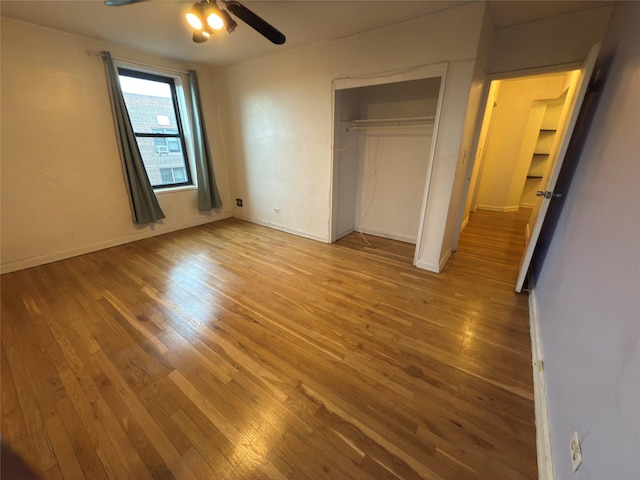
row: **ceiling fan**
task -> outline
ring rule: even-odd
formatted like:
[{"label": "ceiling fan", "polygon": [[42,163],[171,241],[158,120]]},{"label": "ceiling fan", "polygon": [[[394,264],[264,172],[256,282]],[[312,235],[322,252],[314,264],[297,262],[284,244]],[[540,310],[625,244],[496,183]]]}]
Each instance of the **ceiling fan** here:
[{"label": "ceiling fan", "polygon": [[[218,7],[216,0],[200,0],[193,5],[186,15],[186,20],[193,29],[193,42],[202,43],[215,35],[215,31],[225,29],[230,33],[236,28],[237,24],[228,11],[234,15],[273,43],[279,45],[285,43],[286,39],[285,35],[249,9],[236,0],[221,0],[228,10]],[[104,4],[108,6],[119,6],[142,2],[147,0],[105,0]]]}]

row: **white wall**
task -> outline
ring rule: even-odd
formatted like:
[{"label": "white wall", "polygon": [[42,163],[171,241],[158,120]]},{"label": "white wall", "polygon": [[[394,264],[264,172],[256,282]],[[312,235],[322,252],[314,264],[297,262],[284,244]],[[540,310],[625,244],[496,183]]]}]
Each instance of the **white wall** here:
[{"label": "white wall", "polygon": [[581,61],[586,58],[592,45],[601,41],[606,30],[612,6],[606,6],[512,26],[495,30],[491,43],[489,69],[491,73],[508,72],[552,65],[561,65]]},{"label": "white wall", "polygon": [[493,82],[489,87],[485,86],[488,90],[487,98],[481,121],[479,134],[469,181],[469,187],[461,223],[464,227],[468,222],[471,211],[475,211],[477,202],[477,193],[486,154],[486,148],[492,125],[492,120],[494,111],[497,104],[496,100],[499,95],[499,90],[502,82]]},{"label": "white wall", "polygon": [[2,17],[1,58],[2,118],[1,133],[2,177],[1,181],[2,219],[1,255],[3,272],[19,269],[198,224],[209,222],[230,215],[229,191],[219,124],[215,78],[210,70],[198,69],[206,124],[215,159],[214,169],[224,204],[222,211],[203,214],[198,212],[196,190],[159,194],[159,202],[167,218],[153,227],[136,227],[133,222],[119,158],[102,59],[86,53],[109,49],[114,56],[165,67],[183,69],[187,66],[112,45],[8,19]]},{"label": "white wall", "polygon": [[334,184],[333,188],[335,193],[333,220],[335,224],[336,239],[354,231],[356,214],[357,181],[359,171],[360,145],[357,132],[348,132],[349,121],[359,118],[360,113],[359,104],[359,89],[346,89],[335,91],[335,108],[334,151]]},{"label": "white wall", "polygon": [[[427,216],[432,230],[424,254],[438,264],[449,205],[452,181],[457,159],[473,68],[485,4],[474,3],[344,38],[248,61],[222,70],[225,102],[225,134],[228,139],[228,154],[233,197],[243,197],[246,207],[234,210],[234,215],[325,241],[329,241],[329,212],[331,185],[332,79],[406,70],[416,66],[449,62],[444,112],[438,139],[432,184],[437,186],[430,198]],[[273,213],[273,207],[279,207],[280,214]]]},{"label": "white wall", "polygon": [[450,196],[450,203],[440,255],[440,270],[452,251],[456,249],[461,230],[466,223],[465,200],[468,194],[473,170],[473,161],[474,153],[478,147],[482,124],[481,124],[483,101],[488,91],[488,84],[486,77],[491,39],[494,30],[489,10],[485,8],[478,46],[478,54],[473,70],[466,112],[464,119],[461,142],[458,154]]},{"label": "white wall", "polygon": [[[540,273],[536,275],[535,288],[539,317],[551,424],[551,440],[557,479],[636,479],[640,473],[640,190],[640,142],[639,138],[640,82],[640,4],[636,2],[620,2],[616,7],[603,49],[604,56],[614,52],[613,62],[605,80],[602,94],[585,143],[580,153],[575,173]],[[583,464],[575,475],[571,470],[569,459],[569,440],[574,430],[578,431],[582,442]]]},{"label": "white wall", "polygon": [[480,61],[476,61],[474,67],[470,89],[470,93],[464,118],[461,143],[456,164],[450,195],[450,205],[447,217],[446,225],[440,252],[440,263],[438,271],[442,269],[446,260],[457,247],[457,243],[462,226],[462,217],[465,199],[469,188],[472,164],[472,152],[477,146],[480,127],[478,123],[481,116],[481,105],[485,83],[485,72]]},{"label": "white wall", "polygon": [[439,76],[431,78],[376,85],[364,87],[360,87],[361,92],[359,104],[360,108],[359,119],[377,119],[425,116],[432,116],[436,115],[441,80]]}]

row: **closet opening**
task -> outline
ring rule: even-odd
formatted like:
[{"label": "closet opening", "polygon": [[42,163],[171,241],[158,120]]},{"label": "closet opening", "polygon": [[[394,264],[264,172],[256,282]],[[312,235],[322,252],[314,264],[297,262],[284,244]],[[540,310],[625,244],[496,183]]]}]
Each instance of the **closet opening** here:
[{"label": "closet opening", "polygon": [[421,240],[439,117],[446,65],[419,68],[407,73],[357,79],[343,79],[334,81],[333,164],[332,175],[331,242],[339,241],[346,247],[371,250],[378,254],[415,263]]}]

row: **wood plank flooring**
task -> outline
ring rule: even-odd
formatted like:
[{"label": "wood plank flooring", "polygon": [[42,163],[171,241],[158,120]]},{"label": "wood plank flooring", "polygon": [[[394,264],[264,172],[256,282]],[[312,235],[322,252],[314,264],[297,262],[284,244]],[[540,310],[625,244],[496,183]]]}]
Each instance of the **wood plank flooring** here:
[{"label": "wood plank flooring", "polygon": [[440,275],[418,270],[405,260],[312,241],[234,219],[218,222],[2,276],[1,437],[44,479],[531,479],[537,477],[527,297],[512,291],[518,261],[514,246],[523,241],[516,214],[492,228],[483,223],[483,211],[464,230],[459,248]]},{"label": "wood plank flooring", "polygon": [[413,262],[416,246],[417,245],[385,238],[368,234],[362,234],[358,232],[352,232],[337,240],[336,245],[364,252],[371,254],[389,258],[406,263],[413,264]]}]

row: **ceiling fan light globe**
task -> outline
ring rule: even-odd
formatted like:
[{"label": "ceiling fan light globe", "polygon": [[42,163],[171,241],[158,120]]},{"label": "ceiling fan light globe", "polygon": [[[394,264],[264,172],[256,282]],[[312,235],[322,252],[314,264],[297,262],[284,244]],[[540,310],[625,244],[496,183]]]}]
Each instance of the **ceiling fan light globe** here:
[{"label": "ceiling fan light globe", "polygon": [[186,14],[185,17],[187,21],[191,27],[197,30],[201,30],[204,28],[203,11],[202,4],[197,2],[196,2]]},{"label": "ceiling fan light globe", "polygon": [[218,13],[211,12],[207,17],[207,22],[210,27],[215,30],[221,30],[225,26],[223,20],[219,14],[218,16]]},{"label": "ceiling fan light globe", "polygon": [[196,30],[202,31],[203,27],[203,23],[199,16],[195,13],[191,11],[186,14],[186,19],[190,26]]}]

